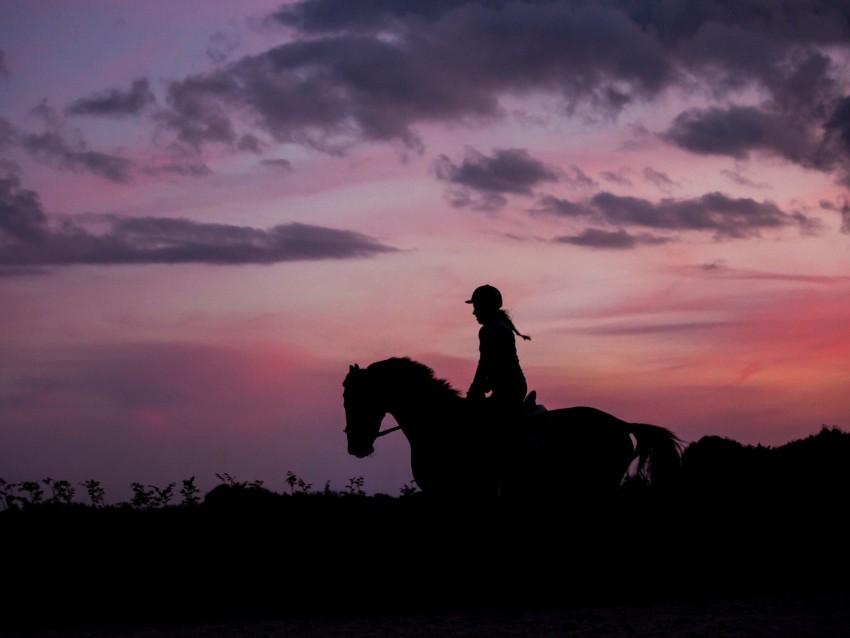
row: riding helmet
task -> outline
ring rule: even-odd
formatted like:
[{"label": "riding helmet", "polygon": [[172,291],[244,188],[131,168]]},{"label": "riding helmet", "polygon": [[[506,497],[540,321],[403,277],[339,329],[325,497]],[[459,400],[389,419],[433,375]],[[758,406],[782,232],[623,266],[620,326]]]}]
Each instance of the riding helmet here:
[{"label": "riding helmet", "polygon": [[471,303],[477,306],[486,308],[499,309],[502,305],[502,296],[498,289],[488,284],[485,284],[475,289],[471,297],[466,303]]}]

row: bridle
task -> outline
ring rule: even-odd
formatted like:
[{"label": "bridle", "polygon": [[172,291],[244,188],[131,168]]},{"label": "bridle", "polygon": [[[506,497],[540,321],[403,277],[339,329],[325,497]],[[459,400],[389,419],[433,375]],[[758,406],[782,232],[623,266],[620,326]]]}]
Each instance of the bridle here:
[{"label": "bridle", "polygon": [[398,425],[378,432],[376,438],[382,437],[395,431],[401,429],[401,426]]},{"label": "bridle", "polygon": [[[376,439],[391,433],[402,428],[398,425],[393,427],[380,431],[376,434]],[[352,372],[356,371],[360,372],[360,368],[356,364],[350,367],[350,371]]]},{"label": "bridle", "polygon": [[[400,424],[395,426],[378,432],[375,437],[376,439],[401,429]],[[345,432],[349,432],[347,427],[342,430]]]}]

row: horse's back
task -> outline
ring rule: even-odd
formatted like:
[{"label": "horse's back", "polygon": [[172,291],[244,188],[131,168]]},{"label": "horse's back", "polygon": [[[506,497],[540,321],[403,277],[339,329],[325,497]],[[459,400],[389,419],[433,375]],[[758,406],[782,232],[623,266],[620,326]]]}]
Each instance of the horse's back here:
[{"label": "horse's back", "polygon": [[629,423],[599,409],[585,406],[552,409],[539,414],[530,414],[521,418],[518,425],[520,431],[540,434],[544,434],[551,446],[560,450],[559,454],[586,453],[597,446],[607,447],[628,441],[630,448]]},{"label": "horse's back", "polygon": [[583,430],[600,425],[618,425],[627,426],[628,423],[611,414],[597,408],[586,406],[573,406],[575,407],[558,408],[547,412],[559,425],[559,427],[571,427]]},{"label": "horse's back", "polygon": [[532,494],[542,497],[585,496],[593,498],[601,493],[609,493],[616,489],[626,472],[634,454],[634,447],[628,432],[628,424],[610,414],[595,408],[580,406],[550,410],[540,414],[528,415],[520,418],[509,443],[511,461],[505,480],[516,494]]}]

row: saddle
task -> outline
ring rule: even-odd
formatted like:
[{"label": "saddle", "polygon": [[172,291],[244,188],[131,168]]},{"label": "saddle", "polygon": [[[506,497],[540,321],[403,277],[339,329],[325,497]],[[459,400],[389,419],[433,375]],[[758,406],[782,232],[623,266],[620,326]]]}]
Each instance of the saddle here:
[{"label": "saddle", "polygon": [[526,449],[542,448],[551,437],[551,425],[548,418],[539,418],[547,413],[547,407],[536,402],[536,391],[531,391],[523,401],[519,417],[515,426],[515,442]]},{"label": "saddle", "polygon": [[540,414],[547,411],[546,406],[536,403],[536,391],[532,390],[521,403],[520,416],[526,416]]}]

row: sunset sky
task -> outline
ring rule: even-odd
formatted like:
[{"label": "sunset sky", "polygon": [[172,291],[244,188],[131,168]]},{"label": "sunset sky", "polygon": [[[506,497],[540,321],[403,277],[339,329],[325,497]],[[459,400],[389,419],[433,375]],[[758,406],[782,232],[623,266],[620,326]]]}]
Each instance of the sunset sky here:
[{"label": "sunset sky", "polygon": [[823,425],[850,428],[850,6],[847,1],[569,0],[179,0],[0,0],[0,477],[8,481],[99,479],[111,504],[131,499],[131,482],[161,486],[193,476],[204,491],[218,483],[217,472],[283,492],[287,470],[313,485],[340,490],[362,475],[366,491],[396,494],[411,479],[407,444],[400,433],[379,440],[374,456],[360,460],[346,455],[341,384],[350,364],[410,355],[465,392],[476,368],[478,327],[465,300],[480,283],[497,285],[518,328],[533,340],[518,342],[520,360],[539,401],[550,408],[591,405],[629,421],[664,424],[688,442],[710,434],[772,446],[817,433]]}]

